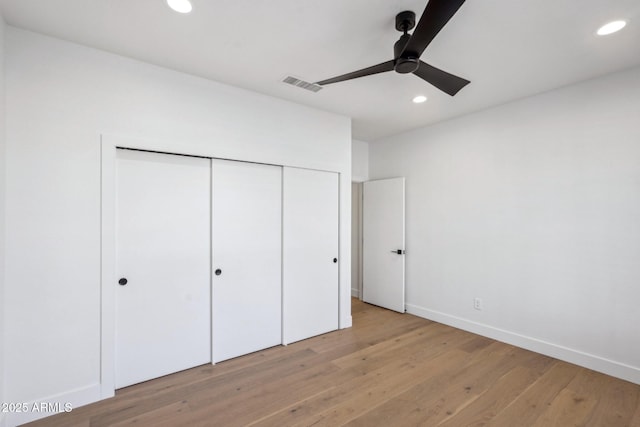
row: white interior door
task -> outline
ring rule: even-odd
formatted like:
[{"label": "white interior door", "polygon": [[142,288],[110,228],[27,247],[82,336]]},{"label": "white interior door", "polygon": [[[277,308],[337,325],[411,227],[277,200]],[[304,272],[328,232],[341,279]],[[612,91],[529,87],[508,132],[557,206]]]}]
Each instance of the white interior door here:
[{"label": "white interior door", "polygon": [[405,258],[404,254],[405,246],[405,178],[394,178],[365,182],[363,189],[363,301],[400,312],[405,312],[404,278],[405,270]]},{"label": "white interior door", "polygon": [[273,346],[282,343],[281,237],[282,167],[221,160],[213,160],[213,324],[213,361],[217,362]]},{"label": "white interior door", "polygon": [[206,363],[211,361],[210,256],[210,159],[124,150],[117,150],[117,270],[120,284],[116,283],[116,389]]},{"label": "white interior door", "polygon": [[339,284],[338,277],[338,215],[338,196],[339,182],[337,173],[291,168],[285,168],[283,173],[283,343],[289,343],[338,329]]}]

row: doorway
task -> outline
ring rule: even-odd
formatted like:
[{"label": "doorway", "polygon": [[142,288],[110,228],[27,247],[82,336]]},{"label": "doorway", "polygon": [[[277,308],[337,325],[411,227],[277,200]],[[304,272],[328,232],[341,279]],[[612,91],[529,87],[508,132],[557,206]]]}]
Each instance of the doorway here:
[{"label": "doorway", "polygon": [[351,296],[362,299],[362,244],[362,194],[363,182],[352,182],[352,210],[351,233]]}]

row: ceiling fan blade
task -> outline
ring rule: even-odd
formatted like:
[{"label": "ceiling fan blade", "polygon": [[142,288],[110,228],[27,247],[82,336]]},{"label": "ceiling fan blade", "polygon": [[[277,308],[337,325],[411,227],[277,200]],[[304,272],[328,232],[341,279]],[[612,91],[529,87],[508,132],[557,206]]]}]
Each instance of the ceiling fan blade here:
[{"label": "ceiling fan blade", "polygon": [[429,0],[425,9],[410,39],[405,46],[401,56],[405,57],[409,56],[419,58],[426,48],[440,31],[463,4],[466,0]]},{"label": "ceiling fan blade", "polygon": [[370,75],[391,71],[394,69],[394,61],[392,60],[353,72],[332,78],[320,81],[315,84],[321,85],[325,85],[349,80]]},{"label": "ceiling fan blade", "polygon": [[456,95],[463,87],[470,83],[470,81],[456,76],[434,67],[420,60],[419,68],[413,73],[442,91],[452,96]]}]

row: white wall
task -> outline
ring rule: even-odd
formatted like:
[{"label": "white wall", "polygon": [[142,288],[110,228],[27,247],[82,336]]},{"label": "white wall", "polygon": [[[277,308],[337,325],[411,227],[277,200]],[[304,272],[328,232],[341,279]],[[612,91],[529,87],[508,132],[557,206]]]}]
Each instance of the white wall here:
[{"label": "white wall", "polygon": [[[370,145],[370,175],[372,179],[405,175],[407,208],[407,305],[410,312],[519,345],[640,383],[640,340],[638,336],[640,285],[640,68],[635,68],[390,138]],[[483,298],[484,308],[481,312],[473,309],[473,298]]]},{"label": "white wall", "polygon": [[[5,351],[4,338],[4,310],[1,303],[5,300],[4,294],[5,278],[5,174],[6,170],[5,153],[5,113],[4,76],[4,42],[5,24],[2,16],[0,12],[0,402],[5,402],[5,378],[4,355]],[[4,425],[5,414],[0,411],[0,426]]]},{"label": "white wall", "polygon": [[[156,141],[171,151],[335,171],[340,173],[341,238],[340,249],[342,259],[350,260],[351,127],[349,119],[84,47],[9,27],[6,34],[7,160],[6,214],[7,218],[6,284],[4,306],[6,313],[6,399],[17,402],[50,401],[85,403],[99,398],[100,368],[100,134],[110,134]],[[350,262],[340,262],[341,301],[340,327],[350,327]]]},{"label": "white wall", "polygon": [[369,145],[367,142],[356,140],[352,140],[352,180],[356,182],[368,181],[369,171]]}]

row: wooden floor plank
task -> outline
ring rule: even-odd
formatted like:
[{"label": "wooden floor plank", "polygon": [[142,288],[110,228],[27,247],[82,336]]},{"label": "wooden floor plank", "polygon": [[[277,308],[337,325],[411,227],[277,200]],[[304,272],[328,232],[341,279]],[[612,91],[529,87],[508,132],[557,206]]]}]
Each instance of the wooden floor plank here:
[{"label": "wooden floor plank", "polygon": [[578,375],[580,368],[570,364],[562,362],[557,362],[542,376],[534,382],[508,406],[491,420],[491,425],[509,427],[513,426],[513,422],[517,419],[521,426],[532,426],[566,385]]},{"label": "wooden floor plank", "polygon": [[283,425],[303,425],[328,426],[343,425],[354,418],[385,402],[390,398],[404,391],[423,379],[424,375],[417,375],[419,371],[436,373],[442,366],[454,366],[467,356],[461,352],[449,352],[433,359],[427,359],[419,363],[412,362],[405,359],[400,359],[387,365],[356,380],[344,383],[335,390],[341,392],[337,397],[334,393],[331,400],[326,399],[327,396],[319,395],[315,397],[311,403],[307,403],[307,407],[312,405],[313,411],[306,411],[310,416],[301,419],[297,417],[296,423],[290,423],[294,418],[284,419]]},{"label": "wooden floor plank", "polygon": [[580,426],[585,424],[585,421],[595,406],[597,400],[590,398],[585,398],[569,389],[563,389],[549,405],[549,406],[533,425],[533,427],[553,427]]},{"label": "wooden floor plank", "polygon": [[152,411],[146,412],[141,415],[130,418],[126,418],[125,420],[109,425],[113,427],[125,427],[136,426],[157,425],[157,420],[173,420],[176,426],[180,419],[184,419],[186,413],[190,411],[187,400],[183,400],[159,408]]},{"label": "wooden floor plank", "polygon": [[628,424],[610,424],[615,426],[618,425],[624,425],[624,427],[639,427],[640,425],[640,403],[636,408],[635,413],[631,420]]},{"label": "wooden floor plank", "polygon": [[468,357],[450,370],[441,370],[443,379],[447,382],[430,380],[422,382],[380,406],[372,409],[364,415],[352,421],[349,425],[356,426],[366,426],[378,421],[383,420],[396,426],[428,425],[433,427],[475,400],[501,376],[517,365],[519,357],[528,356],[528,352],[519,349],[494,342],[493,344],[473,353],[468,354]]},{"label": "wooden floor plank", "polygon": [[541,426],[640,427],[640,386],[541,355],[410,315],[385,310],[353,299],[353,327],[283,346],[276,347],[213,365],[205,365],[119,390],[113,398],[34,422],[28,425],[54,427],[151,426],[156,427],[189,426],[368,426],[418,426],[465,427],[469,426],[522,427]]},{"label": "wooden floor plank", "polygon": [[[368,353],[356,352],[355,363],[347,363],[349,359],[341,358],[334,362],[343,368],[341,380],[336,387],[324,393],[319,393],[312,399],[300,403],[291,408],[285,408],[270,418],[267,423],[288,425],[293,421],[313,424],[312,417],[305,419],[305,414],[321,413],[315,419],[326,417],[324,413],[333,410],[335,406],[352,407],[348,402],[355,399],[357,404],[358,396],[371,394],[368,405],[374,400],[373,388],[383,381],[387,386],[397,383],[394,392],[399,392],[415,380],[422,381],[425,377],[424,372],[430,372],[437,373],[448,364],[456,366],[457,356],[446,347],[447,343],[451,344],[456,339],[460,342],[469,341],[470,335],[462,333],[457,336],[449,336],[446,340],[440,335],[439,345],[434,345],[428,335],[423,335],[417,330],[415,335],[419,340],[411,339],[395,341],[388,346],[375,345],[370,347],[373,351]],[[421,375],[415,375],[414,368],[416,364],[421,366]],[[431,367],[420,365],[426,363],[432,364]],[[400,347],[395,346],[399,342],[404,344]],[[459,357],[465,357],[464,353],[460,352]],[[389,381],[388,376],[394,377]],[[450,328],[449,332],[456,332]],[[422,356],[416,358],[417,353]]]},{"label": "wooden floor plank", "polygon": [[640,389],[637,385],[608,376],[597,372],[586,370],[584,374],[594,377],[595,381],[587,388],[581,391],[587,396],[594,395],[597,400],[597,404],[592,414],[586,422],[587,425],[602,426],[640,426],[640,414],[634,425],[631,421],[633,414],[635,408],[640,408]]},{"label": "wooden floor plank", "polygon": [[501,377],[493,386],[489,388],[470,404],[449,416],[436,425],[443,427],[476,426],[481,426],[485,425],[501,411],[514,401],[529,385],[537,379],[540,373],[528,368],[521,366],[516,366]]}]

